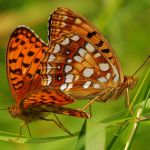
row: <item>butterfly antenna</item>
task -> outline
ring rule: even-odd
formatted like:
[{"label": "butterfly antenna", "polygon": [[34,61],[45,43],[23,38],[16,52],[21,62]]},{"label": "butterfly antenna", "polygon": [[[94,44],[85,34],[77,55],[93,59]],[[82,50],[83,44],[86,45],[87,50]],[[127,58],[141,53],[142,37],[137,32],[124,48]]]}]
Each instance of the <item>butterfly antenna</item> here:
[{"label": "butterfly antenna", "polygon": [[135,75],[147,62],[150,58],[150,54],[143,63],[136,71],[132,76],[132,77],[135,76]]}]

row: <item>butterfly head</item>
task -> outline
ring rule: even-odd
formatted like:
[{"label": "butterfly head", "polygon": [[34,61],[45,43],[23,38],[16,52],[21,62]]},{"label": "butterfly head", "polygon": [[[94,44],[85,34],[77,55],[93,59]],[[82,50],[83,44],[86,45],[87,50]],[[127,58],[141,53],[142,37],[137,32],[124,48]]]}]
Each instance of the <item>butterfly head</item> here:
[{"label": "butterfly head", "polygon": [[8,110],[12,117],[15,118],[19,116],[20,114],[21,113],[18,105],[14,105],[9,107],[8,106]]},{"label": "butterfly head", "polygon": [[124,83],[126,86],[127,87],[132,89],[133,88],[134,88],[138,80],[138,78],[131,76],[126,77],[125,75],[124,79]]}]

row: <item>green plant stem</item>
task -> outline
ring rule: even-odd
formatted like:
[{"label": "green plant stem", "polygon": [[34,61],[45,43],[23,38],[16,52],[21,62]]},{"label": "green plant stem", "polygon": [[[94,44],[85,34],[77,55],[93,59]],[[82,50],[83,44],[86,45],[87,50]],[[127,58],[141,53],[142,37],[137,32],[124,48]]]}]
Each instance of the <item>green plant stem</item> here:
[{"label": "green plant stem", "polygon": [[133,127],[131,131],[126,144],[124,150],[128,150],[132,142],[132,140],[134,136],[138,126],[139,121],[138,123],[137,118],[139,118],[140,114],[141,116],[142,110],[140,107],[137,111],[135,118],[133,118],[134,124],[133,122]]},{"label": "green plant stem", "polygon": [[[148,102],[149,92],[148,93],[146,97],[146,99],[142,108],[137,108],[136,114],[132,117],[131,122],[132,120],[134,121],[133,126],[133,128],[131,130],[130,134],[129,134],[127,142],[124,149],[127,150],[130,146],[132,142],[133,138],[133,136],[134,136],[137,129],[138,125],[140,121],[140,120],[137,119],[140,118],[140,114],[141,115],[143,111],[146,106],[147,102]],[[145,82],[148,77],[150,70],[150,69],[149,69],[146,74],[138,90],[135,95],[131,104],[129,107],[130,107],[125,115],[125,118],[129,118],[128,117],[130,113],[130,108],[132,108],[138,98],[139,95]],[[106,149],[108,150],[111,149],[111,148],[114,144],[117,139],[124,129],[124,125],[126,124],[122,123],[121,125],[112,139],[110,143]]]},{"label": "green plant stem", "polygon": [[[150,67],[146,74],[139,88],[134,97],[132,102],[131,103],[129,107],[130,108],[132,108],[136,101],[138,96],[139,95],[141,91],[143,86],[144,86],[145,81],[148,76],[150,72]],[[146,101],[146,103],[147,103],[147,102]],[[129,109],[129,110],[130,110],[131,109]]]}]

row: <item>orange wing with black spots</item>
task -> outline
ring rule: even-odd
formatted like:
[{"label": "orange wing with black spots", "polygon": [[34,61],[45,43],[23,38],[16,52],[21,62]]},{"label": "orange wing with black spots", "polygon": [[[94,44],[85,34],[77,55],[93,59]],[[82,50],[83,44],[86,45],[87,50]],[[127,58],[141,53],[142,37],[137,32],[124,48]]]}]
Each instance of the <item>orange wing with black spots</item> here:
[{"label": "orange wing with black spots", "polygon": [[44,53],[48,48],[48,46],[34,33],[28,28],[24,26],[19,26],[21,27],[16,28],[14,32],[12,34],[9,41],[7,49],[7,54],[6,58],[7,62],[7,74],[13,97],[17,100],[15,101],[18,102],[23,98],[25,97],[27,93],[33,90],[41,87],[41,78],[39,74],[40,74],[41,70],[41,66],[40,62],[44,57]]},{"label": "orange wing with black spots", "polygon": [[38,113],[37,115],[40,115],[40,112],[52,112],[54,113],[67,115],[76,117],[85,118],[89,118],[90,116],[85,112],[83,110],[70,108],[66,107],[61,107],[64,105],[69,104],[74,102],[74,99],[68,96],[59,90],[57,90],[46,87],[47,88],[41,88],[38,90],[33,91],[32,93],[28,95],[25,99],[21,101],[20,106],[21,111],[22,109],[23,114],[25,114],[29,113],[30,115]]},{"label": "orange wing with black spots", "polygon": [[61,114],[67,115],[84,118],[89,118],[90,116],[85,112],[81,110],[71,108],[63,107],[61,106],[69,104],[74,102],[74,99],[73,99],[62,92],[53,88],[42,88],[41,77],[41,72],[42,68],[41,63],[45,55],[45,52],[50,48],[46,44],[37,37],[31,30],[24,26],[20,26],[13,32],[11,36],[8,44],[7,53],[7,73],[13,97],[14,97],[17,103],[13,106],[9,107],[9,110],[12,116],[21,118],[26,121],[33,121],[37,118],[40,119],[41,113],[47,112],[51,112]]}]

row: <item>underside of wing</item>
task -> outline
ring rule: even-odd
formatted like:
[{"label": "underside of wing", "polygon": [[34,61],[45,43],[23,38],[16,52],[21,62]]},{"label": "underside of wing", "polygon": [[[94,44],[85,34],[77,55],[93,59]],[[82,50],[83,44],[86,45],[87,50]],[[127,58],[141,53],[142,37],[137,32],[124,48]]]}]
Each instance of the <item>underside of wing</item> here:
[{"label": "underside of wing", "polygon": [[[105,91],[103,90],[108,87],[116,87],[119,80],[119,74],[117,70],[113,64],[107,59],[102,55],[104,54],[100,52],[94,44],[90,43],[89,40],[88,40],[81,36],[76,34],[70,33],[72,34],[66,34],[57,40],[53,41],[51,44],[50,49],[46,52],[45,57],[41,63],[42,65],[42,70],[41,75],[43,79],[42,85],[44,86],[48,86],[58,88],[66,93],[67,93],[74,97],[81,97],[98,94],[101,90]],[[81,91],[85,94],[80,94],[80,90]]]},{"label": "underside of wing", "polygon": [[66,107],[63,107],[63,105],[69,104],[74,102],[75,100],[65,94],[59,90],[54,89],[46,87],[47,88],[41,88],[37,90],[36,90],[27,96],[20,104],[21,109],[23,114],[25,114],[29,113],[30,115],[38,113],[39,114],[43,112],[50,112],[67,115],[77,117],[85,118],[89,118],[90,116],[85,112],[83,110],[70,108]]},{"label": "underside of wing", "polygon": [[50,18],[49,23],[49,37],[51,40],[52,41],[56,40],[62,37],[62,35],[70,33],[73,33],[82,36],[92,43],[97,47],[97,50],[101,52],[105,58],[109,60],[114,67],[118,70],[119,74],[119,82],[121,82],[122,83],[124,78],[123,75],[119,61],[114,51],[102,34],[99,32],[97,28],[89,23],[85,18],[74,12],[66,8],[61,7],[54,11]]},{"label": "underside of wing", "polygon": [[19,26],[21,27],[16,28],[14,32],[12,34],[9,41],[7,49],[7,54],[6,58],[7,62],[7,74],[9,81],[9,82],[11,89],[12,94],[16,101],[20,101],[20,99],[23,99],[28,92],[40,87],[41,87],[41,78],[39,74],[40,74],[41,70],[41,65],[40,63],[44,56],[45,51],[48,49],[48,46],[41,40],[28,28],[24,26]]}]

